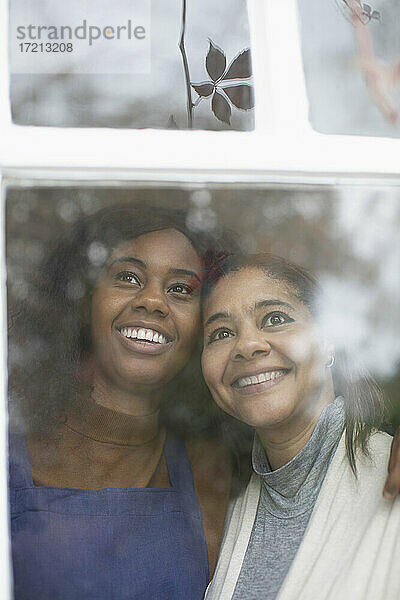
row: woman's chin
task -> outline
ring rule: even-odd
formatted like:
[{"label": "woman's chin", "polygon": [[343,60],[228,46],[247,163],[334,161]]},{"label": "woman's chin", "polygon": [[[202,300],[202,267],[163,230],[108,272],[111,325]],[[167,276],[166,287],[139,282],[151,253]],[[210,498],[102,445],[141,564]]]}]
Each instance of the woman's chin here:
[{"label": "woman's chin", "polygon": [[243,397],[240,402],[229,403],[229,407],[226,403],[219,403],[221,409],[237,419],[256,429],[265,429],[277,427],[289,420],[293,414],[294,410],[293,402],[286,401],[282,398],[274,398],[270,396],[266,397],[259,393],[256,395]]}]

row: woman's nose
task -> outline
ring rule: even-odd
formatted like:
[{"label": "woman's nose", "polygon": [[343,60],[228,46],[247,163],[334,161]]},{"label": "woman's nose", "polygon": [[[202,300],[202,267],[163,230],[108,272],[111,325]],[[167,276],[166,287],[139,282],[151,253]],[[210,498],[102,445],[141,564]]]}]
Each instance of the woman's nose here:
[{"label": "woman's nose", "polygon": [[163,289],[162,289],[155,285],[146,285],[139,291],[135,295],[132,301],[133,306],[135,310],[144,311],[150,314],[157,313],[161,316],[167,316],[169,313],[169,309]]},{"label": "woman's nose", "polygon": [[250,332],[244,333],[237,337],[236,343],[233,349],[233,360],[250,360],[262,355],[268,355],[271,351],[271,346],[265,335],[265,332],[258,331],[256,332]]}]

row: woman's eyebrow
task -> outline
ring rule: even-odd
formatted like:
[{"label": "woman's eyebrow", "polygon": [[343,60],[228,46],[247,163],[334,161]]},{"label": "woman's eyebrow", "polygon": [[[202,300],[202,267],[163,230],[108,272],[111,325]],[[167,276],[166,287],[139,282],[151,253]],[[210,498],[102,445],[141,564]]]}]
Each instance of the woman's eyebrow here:
[{"label": "woman's eyebrow", "polygon": [[117,263],[131,263],[136,265],[142,268],[142,269],[146,269],[146,263],[143,261],[139,259],[132,257],[118,257],[109,264],[108,267],[110,267]]},{"label": "woman's eyebrow", "polygon": [[[274,306],[282,306],[294,310],[294,308],[288,303],[278,299],[267,299],[256,302],[254,306],[254,310],[261,308],[269,307]],[[226,312],[218,312],[210,316],[205,323],[204,326],[205,327],[216,321],[220,319],[227,319],[231,317],[230,313]]]},{"label": "woman's eyebrow", "polygon": [[170,269],[170,271],[171,274],[180,275],[186,275],[190,277],[193,277],[198,280],[199,283],[201,283],[201,281],[198,275],[193,271],[185,269],[177,268]]},{"label": "woman's eyebrow", "polygon": [[278,299],[264,299],[266,300],[262,300],[255,303],[254,308],[257,309],[266,307],[277,306],[281,306],[294,310],[293,306],[292,306],[288,303]]},{"label": "woman's eyebrow", "polygon": [[217,312],[219,313],[215,313],[208,318],[204,325],[206,327],[212,323],[218,320],[223,319],[228,319],[230,316],[230,314],[226,312]]}]

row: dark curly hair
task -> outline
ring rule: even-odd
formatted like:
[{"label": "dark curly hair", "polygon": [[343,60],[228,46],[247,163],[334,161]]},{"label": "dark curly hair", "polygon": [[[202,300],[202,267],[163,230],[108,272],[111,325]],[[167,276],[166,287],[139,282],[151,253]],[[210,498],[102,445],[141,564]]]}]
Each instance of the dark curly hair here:
[{"label": "dark curly hair", "polygon": [[[10,308],[15,316],[9,335],[10,350],[24,349],[24,358],[21,364],[10,366],[9,382],[11,425],[18,426],[22,411],[25,428],[34,434],[49,437],[57,421],[66,417],[71,402],[82,394],[90,393],[79,375],[79,368],[83,358],[91,352],[91,338],[89,320],[91,297],[101,270],[111,252],[123,243],[146,233],[168,229],[178,230],[186,236],[203,261],[205,271],[215,267],[216,262],[237,246],[233,235],[219,231],[213,234],[194,231],[187,225],[187,211],[168,209],[147,205],[113,204],[77,222],[63,239],[59,240],[45,258],[33,278],[33,289],[38,300],[36,304],[26,301]],[[199,339],[196,350],[186,366],[165,389],[165,397],[162,407],[162,418],[167,427],[182,435],[198,433],[217,434],[222,421],[220,413],[216,410],[201,376]]]}]

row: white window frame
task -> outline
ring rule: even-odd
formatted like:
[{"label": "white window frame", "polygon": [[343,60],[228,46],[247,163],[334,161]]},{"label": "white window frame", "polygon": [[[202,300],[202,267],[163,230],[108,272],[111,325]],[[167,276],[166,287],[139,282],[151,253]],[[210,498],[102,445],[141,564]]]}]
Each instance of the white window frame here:
[{"label": "white window frame", "polygon": [[[292,183],[301,184],[376,183],[387,185],[398,185],[400,181],[400,139],[330,135],[320,134],[313,130],[308,119],[308,105],[301,54],[301,47],[296,0],[249,0],[249,6],[256,102],[256,120],[254,132],[228,132],[37,127],[21,126],[12,123],[9,99],[8,34],[8,0],[0,0],[0,175],[2,206],[2,219],[0,223],[2,308],[0,312],[0,325],[5,332],[6,314],[4,232],[4,202],[6,186],[95,184],[120,185],[129,182],[186,182],[194,185],[204,183]],[[3,558],[0,568],[0,598],[10,599],[10,573],[7,505],[6,430],[7,410],[0,410],[0,488],[2,507],[0,514],[0,553]],[[0,375],[3,384],[2,404],[6,407],[6,339],[3,335],[4,359],[1,364]]]},{"label": "white window frame", "polygon": [[189,170],[191,178],[219,180],[274,180],[278,177],[296,178],[318,176],[322,177],[399,175],[400,169],[398,155],[400,140],[394,139],[320,134],[313,130],[308,119],[308,105],[302,64],[296,0],[249,0],[256,99],[256,128],[250,132],[224,132],[82,128],[36,127],[14,125],[11,121],[7,51],[8,0],[0,0],[0,166],[5,176],[25,176],[41,177],[45,174],[61,178],[84,171],[91,177],[142,179],[153,179],[156,171],[159,179],[174,179],[184,177]]}]

